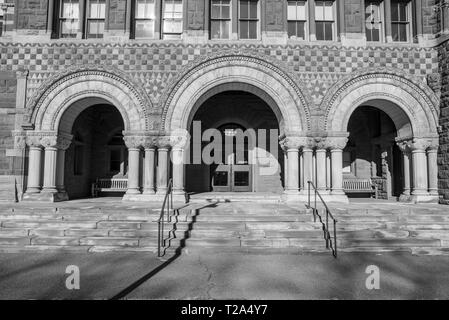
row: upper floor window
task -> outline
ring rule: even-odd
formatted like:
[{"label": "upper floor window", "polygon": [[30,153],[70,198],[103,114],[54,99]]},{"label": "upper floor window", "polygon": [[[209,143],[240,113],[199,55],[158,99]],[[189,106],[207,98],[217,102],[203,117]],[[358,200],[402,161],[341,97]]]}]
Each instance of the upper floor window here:
[{"label": "upper floor window", "polygon": [[231,0],[211,0],[211,22],[210,20],[211,38],[214,39],[229,39],[231,31]]},{"label": "upper floor window", "polygon": [[335,1],[315,1],[315,10],[316,32],[316,36],[317,40],[323,40],[330,41],[334,40],[336,32],[335,27]]},{"label": "upper floor window", "polygon": [[383,33],[382,29],[382,18],[383,6],[381,1],[365,1],[365,21],[366,37],[367,41],[382,41],[382,37]]},{"label": "upper floor window", "polygon": [[155,34],[155,0],[135,0],[135,6],[134,10],[135,14],[134,35],[135,38],[154,38]]},{"label": "upper floor window", "polygon": [[104,29],[105,23],[106,0],[89,0],[88,10],[87,15],[86,38],[103,38]]},{"label": "upper floor window", "polygon": [[165,0],[163,8],[163,39],[180,39],[183,31],[183,4],[182,0]]},{"label": "upper floor window", "polygon": [[76,38],[79,28],[79,0],[61,0],[59,14],[59,38]]},{"label": "upper floor window", "polygon": [[239,39],[257,39],[259,36],[259,17],[258,0],[239,0]]},{"label": "upper floor window", "polygon": [[288,10],[287,14],[288,24],[288,37],[291,38],[305,40],[306,38],[307,12],[307,8],[306,1],[288,1]]},{"label": "upper floor window", "polygon": [[404,42],[410,41],[411,35],[411,1],[392,0],[391,3],[391,15],[392,33],[392,37],[393,41]]}]

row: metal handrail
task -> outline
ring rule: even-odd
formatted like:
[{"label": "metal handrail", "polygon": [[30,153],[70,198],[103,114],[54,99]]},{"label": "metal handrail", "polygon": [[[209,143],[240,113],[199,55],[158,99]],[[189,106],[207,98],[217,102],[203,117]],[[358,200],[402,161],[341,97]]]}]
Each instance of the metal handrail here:
[{"label": "metal handrail", "polygon": [[[324,238],[326,242],[326,248],[331,250],[334,257],[337,258],[337,238],[336,227],[337,221],[331,213],[329,208],[323,199],[321,195],[312,181],[308,181],[308,208],[312,209],[314,220],[315,223],[317,215],[318,216],[323,228]],[[324,206],[326,214],[325,223],[321,216],[318,212],[317,205],[317,195],[321,202]],[[333,241],[330,234],[329,229],[329,216],[333,222]],[[311,186],[314,190],[314,207],[311,206]]]},{"label": "metal handrail", "polygon": [[170,215],[170,211],[173,210],[173,182],[171,178],[168,183],[167,190],[164,199],[160,214],[160,216],[158,220],[158,257],[162,256],[161,248],[165,248],[164,229],[164,221],[165,223],[164,217],[166,212],[167,222],[171,222]]}]

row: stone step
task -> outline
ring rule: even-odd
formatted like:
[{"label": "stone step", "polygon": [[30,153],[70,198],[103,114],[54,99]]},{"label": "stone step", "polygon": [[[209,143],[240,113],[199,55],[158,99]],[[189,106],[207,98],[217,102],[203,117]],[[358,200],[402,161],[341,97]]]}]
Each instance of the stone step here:
[{"label": "stone step", "polygon": [[9,237],[10,236],[27,236],[29,235],[29,231],[28,229],[18,228],[0,228],[0,237],[5,236]]},{"label": "stone step", "polygon": [[73,228],[96,228],[98,222],[87,222],[65,221],[50,221],[46,220],[40,221],[31,221],[16,220],[12,221],[1,221],[1,228],[30,228],[28,229],[35,228],[62,228],[66,229]]},{"label": "stone step", "polygon": [[94,246],[98,245],[100,246],[104,245],[117,246],[139,246],[139,239],[135,238],[117,237],[82,237],[84,238],[80,238],[80,245],[85,245]]},{"label": "stone step", "polygon": [[69,237],[65,236],[61,237],[56,236],[52,237],[48,236],[49,237],[43,236],[37,236],[31,239],[31,245],[47,245],[54,246],[52,245],[63,246],[76,246],[80,245],[80,238],[78,237]]},{"label": "stone step", "polygon": [[8,246],[13,245],[17,246],[30,245],[30,240],[31,238],[27,236],[26,237],[8,236],[2,236],[4,235],[0,236],[0,245],[6,245]]},{"label": "stone step", "polygon": [[337,241],[338,247],[342,248],[357,247],[441,247],[441,241],[437,239],[413,238],[407,237],[409,238],[395,239],[338,239]]},{"label": "stone step", "polygon": [[194,222],[203,222],[201,221],[210,222],[230,222],[234,221],[238,222],[240,221],[245,222],[249,221],[256,222],[276,222],[274,223],[283,222],[309,222],[313,221],[313,217],[306,215],[272,215],[268,216],[254,215],[248,215],[236,214],[234,215],[199,215],[194,217]]}]

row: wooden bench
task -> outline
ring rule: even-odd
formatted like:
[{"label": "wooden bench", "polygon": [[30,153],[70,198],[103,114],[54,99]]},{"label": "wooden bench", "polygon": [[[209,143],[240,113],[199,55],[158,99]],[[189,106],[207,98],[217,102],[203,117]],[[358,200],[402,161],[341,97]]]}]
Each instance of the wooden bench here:
[{"label": "wooden bench", "polygon": [[370,178],[347,178],[343,179],[343,188],[346,194],[347,193],[367,193],[374,194],[374,195],[376,199],[378,198],[378,194],[377,185],[374,184]]},{"label": "wooden bench", "polygon": [[95,182],[93,183],[92,184],[92,197],[98,197],[101,191],[102,192],[125,192],[127,191],[128,183],[128,179],[122,178],[97,178]]}]

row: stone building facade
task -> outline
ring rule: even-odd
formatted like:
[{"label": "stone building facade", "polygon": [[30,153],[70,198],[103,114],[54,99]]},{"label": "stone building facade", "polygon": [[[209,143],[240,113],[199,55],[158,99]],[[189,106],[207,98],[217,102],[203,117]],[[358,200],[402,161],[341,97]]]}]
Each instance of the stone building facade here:
[{"label": "stone building facade", "polygon": [[[161,200],[172,177],[174,193],[182,199],[190,192],[228,191],[271,192],[286,200],[306,199],[308,181],[313,181],[325,198],[331,201],[347,201],[344,185],[347,179],[371,179],[379,188],[379,197],[408,201],[449,203],[449,144],[448,67],[449,2],[445,0],[383,1],[355,0],[342,1],[230,0],[3,0],[1,5],[0,74],[0,199],[54,201],[90,196],[92,183],[100,179],[122,179],[126,184],[125,200]],[[188,163],[193,151],[185,133],[194,134],[192,124],[196,119],[202,123],[202,130],[216,128],[229,133],[237,128],[279,130],[276,142],[278,169],[269,176],[261,174],[263,160],[251,165],[233,160],[221,166]],[[255,151],[250,157],[271,157]]]}]

